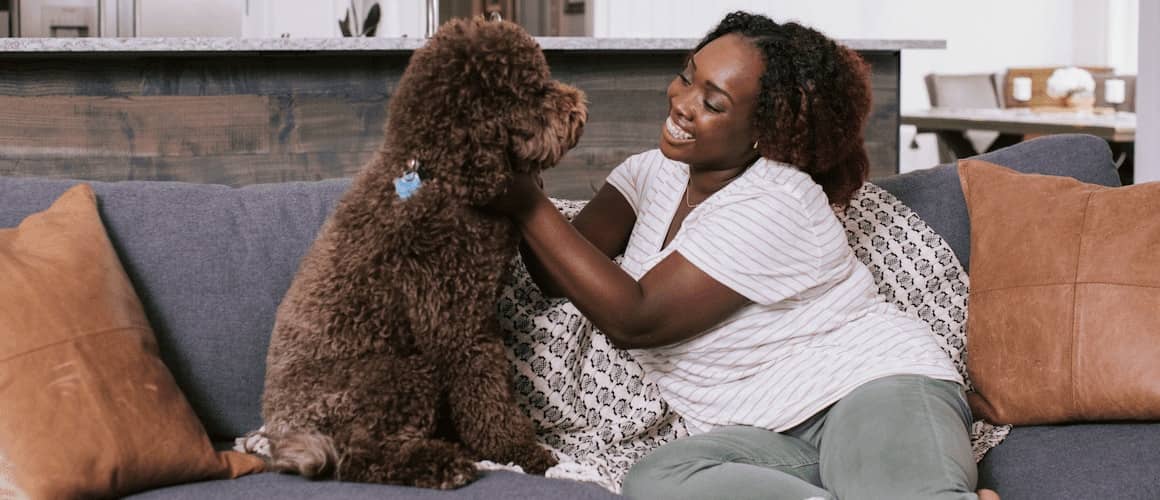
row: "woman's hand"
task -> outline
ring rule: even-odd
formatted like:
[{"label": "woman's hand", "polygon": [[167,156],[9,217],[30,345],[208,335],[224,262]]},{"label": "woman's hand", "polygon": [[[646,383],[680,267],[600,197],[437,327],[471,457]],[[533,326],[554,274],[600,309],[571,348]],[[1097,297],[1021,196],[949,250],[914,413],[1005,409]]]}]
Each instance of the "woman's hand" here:
[{"label": "woman's hand", "polygon": [[497,196],[493,200],[483,207],[485,211],[518,220],[528,215],[540,200],[547,198],[542,189],[544,183],[538,172],[531,172],[527,173],[514,173],[504,192]]}]

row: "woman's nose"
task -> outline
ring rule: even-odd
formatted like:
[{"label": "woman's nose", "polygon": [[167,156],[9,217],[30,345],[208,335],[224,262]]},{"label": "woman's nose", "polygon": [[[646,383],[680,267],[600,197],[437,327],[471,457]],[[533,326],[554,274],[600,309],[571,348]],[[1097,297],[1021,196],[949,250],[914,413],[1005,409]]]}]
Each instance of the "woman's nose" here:
[{"label": "woman's nose", "polygon": [[686,119],[691,119],[693,110],[692,104],[693,102],[693,93],[685,89],[678,89],[670,95],[671,106],[677,115]]}]

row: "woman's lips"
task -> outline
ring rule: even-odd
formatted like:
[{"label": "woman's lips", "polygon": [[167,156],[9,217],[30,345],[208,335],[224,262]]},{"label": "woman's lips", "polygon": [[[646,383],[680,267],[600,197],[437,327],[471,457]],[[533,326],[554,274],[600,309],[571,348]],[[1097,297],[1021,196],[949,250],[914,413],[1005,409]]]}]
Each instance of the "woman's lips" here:
[{"label": "woman's lips", "polygon": [[695,141],[694,136],[675,124],[671,117],[666,118],[664,128],[665,134],[671,142],[678,143],[686,143]]}]

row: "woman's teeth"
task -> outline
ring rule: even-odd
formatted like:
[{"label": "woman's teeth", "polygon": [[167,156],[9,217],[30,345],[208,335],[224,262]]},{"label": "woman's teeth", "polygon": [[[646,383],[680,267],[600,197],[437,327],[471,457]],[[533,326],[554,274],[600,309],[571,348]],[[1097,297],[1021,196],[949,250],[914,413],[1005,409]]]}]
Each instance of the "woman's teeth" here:
[{"label": "woman's teeth", "polygon": [[671,117],[666,119],[665,126],[670,136],[678,140],[690,140],[694,137],[679,127],[673,122]]}]

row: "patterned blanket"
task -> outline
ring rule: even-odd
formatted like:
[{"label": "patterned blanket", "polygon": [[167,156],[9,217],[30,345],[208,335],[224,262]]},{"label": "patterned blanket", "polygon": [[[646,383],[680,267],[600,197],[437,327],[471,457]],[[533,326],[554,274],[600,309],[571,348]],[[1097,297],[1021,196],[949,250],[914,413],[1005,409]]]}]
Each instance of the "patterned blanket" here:
[{"label": "patterned blanket", "polygon": [[[537,425],[541,440],[554,450],[561,463],[547,472],[546,476],[593,482],[618,493],[624,475],[634,463],[659,445],[689,434],[684,422],[660,397],[659,389],[645,378],[642,368],[627,352],[614,348],[570,302],[543,298],[517,257],[513,272],[498,303],[500,323],[507,336],[508,353],[516,372],[515,385],[521,405]],[[904,204],[883,189],[869,183],[858,191],[847,210],[838,213],[856,256],[869,267],[882,295],[902,309],[926,322],[963,377],[968,379],[964,360],[968,277],[947,243]],[[1005,437],[1011,426],[995,426],[976,420],[970,432],[976,461]],[[238,440],[238,451],[264,453],[260,431]],[[571,219],[582,208],[585,202],[554,200],[563,214]],[[480,468],[512,468],[484,462]]]}]

